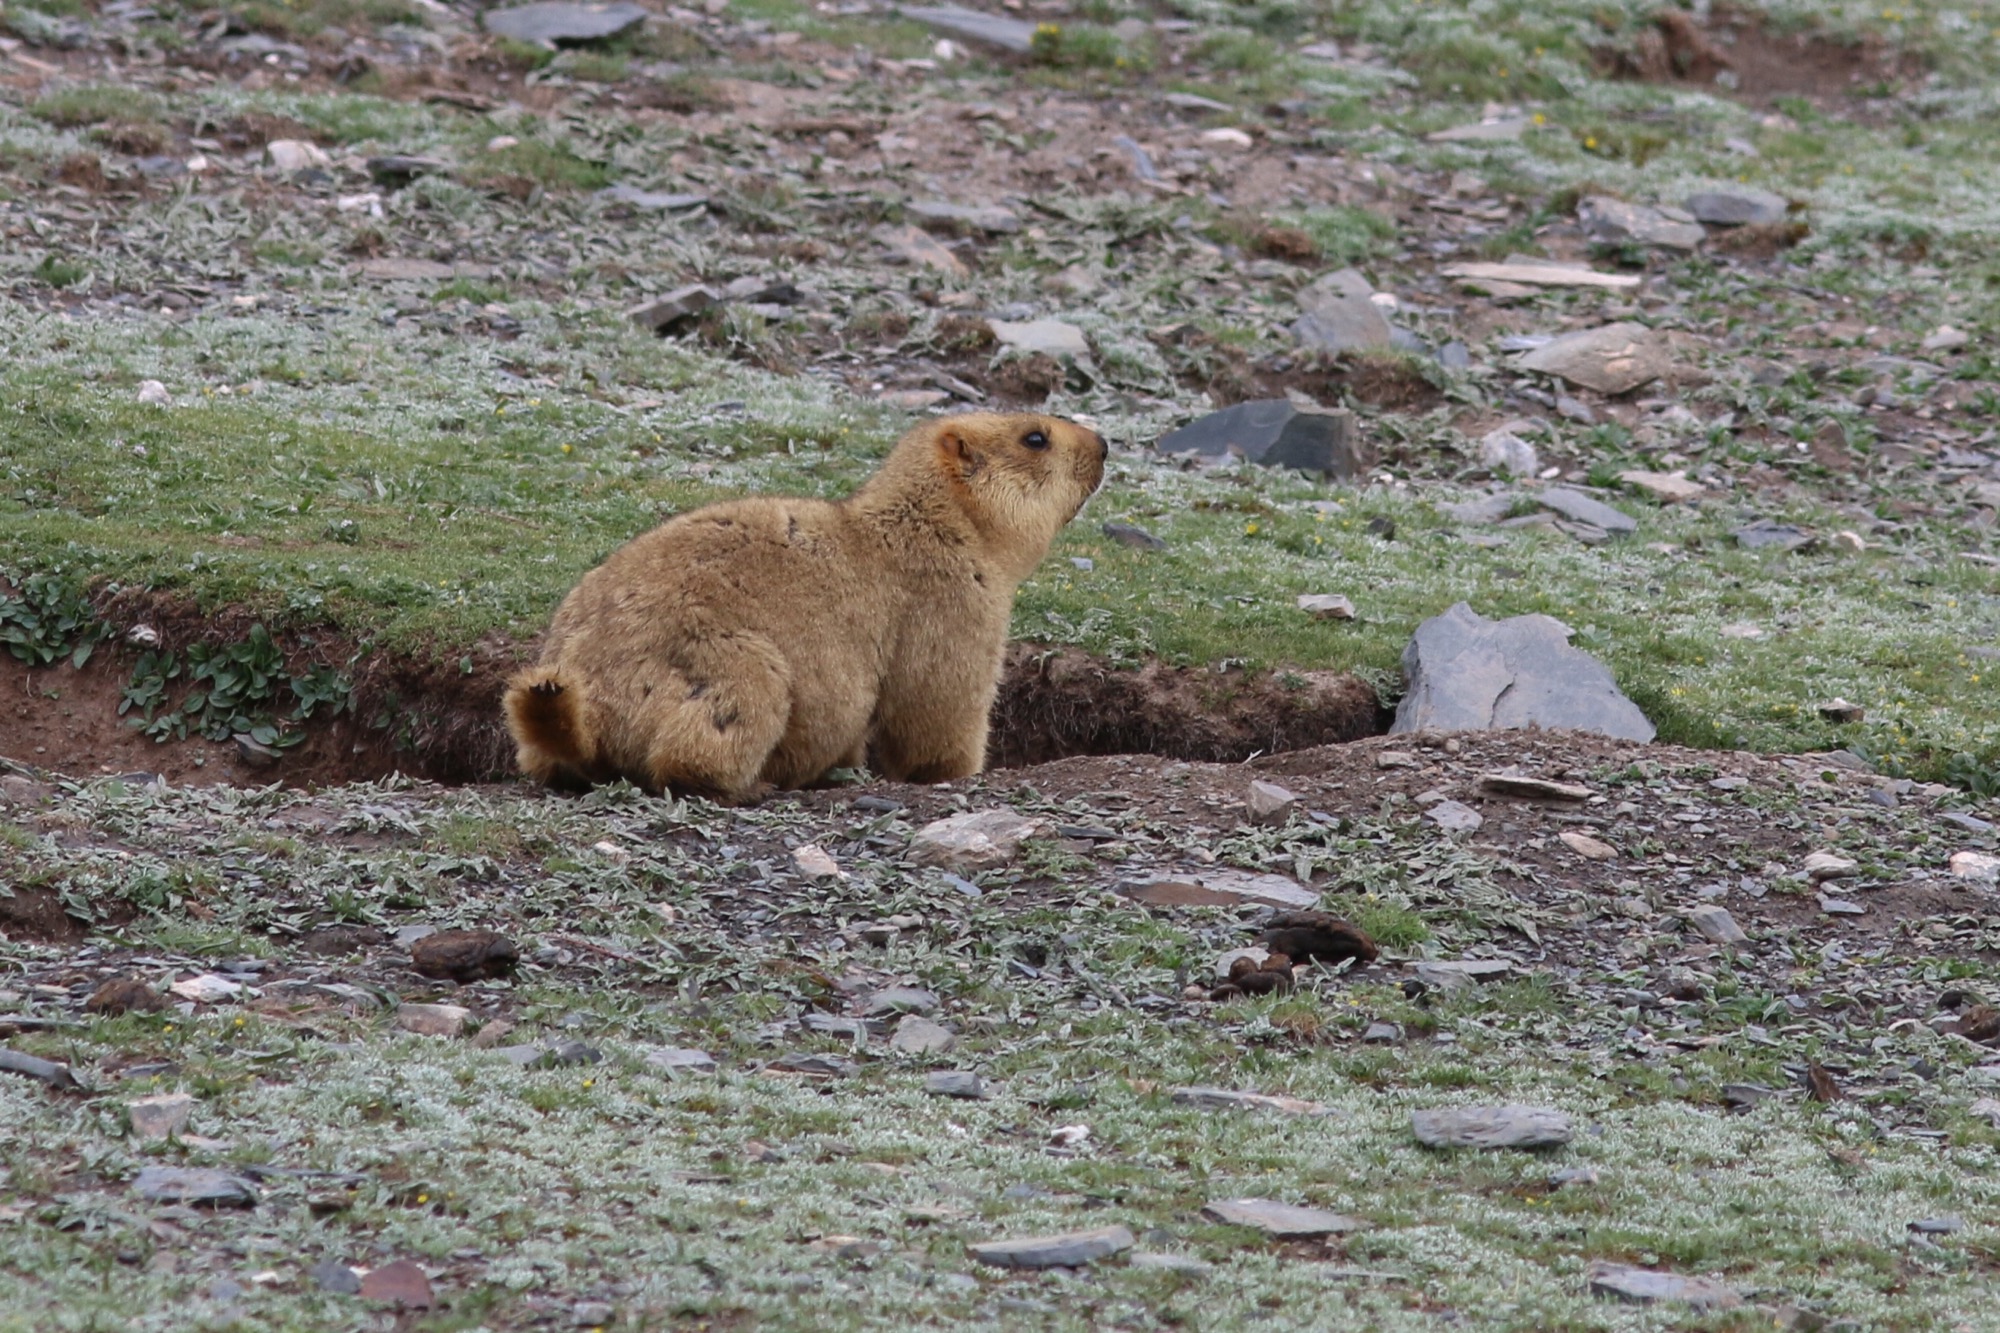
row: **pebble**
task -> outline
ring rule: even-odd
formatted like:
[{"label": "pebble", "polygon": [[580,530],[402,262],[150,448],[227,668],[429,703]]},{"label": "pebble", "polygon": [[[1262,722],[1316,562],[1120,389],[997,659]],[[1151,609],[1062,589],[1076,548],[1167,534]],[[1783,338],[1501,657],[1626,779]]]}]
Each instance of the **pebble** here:
[{"label": "pebble", "polygon": [[202,974],[175,982],[169,988],[170,992],[179,998],[195,1002],[212,1004],[238,995],[243,989],[242,985],[213,974]]},{"label": "pebble", "polygon": [[[1534,445],[1505,427],[1500,427],[1488,432],[1479,442],[1479,458],[1481,465],[1493,471],[1508,473],[1516,477],[1526,478],[1536,476],[1541,470],[1539,455]],[[1504,515],[1505,507],[1498,514]]]},{"label": "pebble", "polygon": [[1296,597],[1297,608],[1315,619],[1326,620],[1353,620],[1357,617],[1354,605],[1348,597],[1336,594],[1303,594]]},{"label": "pebble", "polygon": [[1764,190],[1742,186],[1731,186],[1692,194],[1685,202],[1687,210],[1699,222],[1723,226],[1776,223],[1784,220],[1789,211],[1789,203],[1783,196]]},{"label": "pebble", "polygon": [[988,321],[995,338],[1003,345],[1025,354],[1044,354],[1062,361],[1088,357],[1090,349],[1083,331],[1075,325],[1052,319],[1037,319],[1021,322],[998,320]]},{"label": "pebble", "polygon": [[1370,1023],[1364,1031],[1361,1039],[1364,1044],[1391,1044],[1402,1041],[1405,1033],[1399,1024],[1383,1021],[1376,1021]]},{"label": "pebble", "polygon": [[713,1056],[705,1051],[693,1048],[668,1048],[646,1052],[641,1061],[649,1067],[672,1073],[713,1074],[718,1067]]},{"label": "pebble", "polygon": [[143,1198],[152,1202],[215,1207],[252,1207],[258,1202],[254,1185],[246,1178],[219,1169],[152,1166],[142,1169],[132,1182],[133,1189]]},{"label": "pebble", "polygon": [[1746,943],[1749,938],[1726,909],[1712,904],[1691,908],[1685,915],[1690,924],[1707,939],[1716,944],[1731,946]]},{"label": "pebble", "polygon": [[927,1094],[972,1100],[985,1099],[988,1095],[980,1077],[971,1071],[941,1070],[927,1074],[924,1081],[924,1090]]},{"label": "pebble", "polygon": [[1203,1215],[1216,1222],[1253,1228],[1277,1239],[1309,1239],[1364,1229],[1367,1224],[1362,1220],[1328,1210],[1292,1205],[1266,1199],[1240,1198],[1211,1201],[1202,1210]]},{"label": "pebble", "polygon": [[1124,1226],[1110,1226],[1089,1230],[1033,1238],[993,1241],[968,1245],[968,1252],[975,1261],[996,1267],[1034,1269],[1061,1267],[1080,1267],[1131,1249],[1135,1243],[1134,1235]]},{"label": "pebble", "polygon": [[1695,499],[1707,493],[1707,488],[1701,483],[1687,479],[1683,473],[1664,473],[1641,470],[1626,470],[1617,474],[1620,483],[1648,493],[1664,503],[1681,503]]},{"label": "pebble", "polygon": [[1299,796],[1277,784],[1261,781],[1252,781],[1247,788],[1245,803],[1253,822],[1264,825],[1282,825],[1290,818],[1298,806]]},{"label": "pebble", "polygon": [[1613,396],[1628,393],[1663,376],[1672,364],[1666,335],[1633,322],[1621,322],[1565,334],[1523,355],[1518,364],[1523,369],[1548,374],[1578,387]]},{"label": "pebble", "polygon": [[1102,525],[1102,533],[1108,538],[1122,545],[1138,549],[1167,549],[1167,542],[1144,529],[1128,524],[1108,522]]},{"label": "pebble", "polygon": [[1609,844],[1587,834],[1574,830],[1565,830],[1559,834],[1559,839],[1573,851],[1589,860],[1602,862],[1617,859],[1618,851]]},{"label": "pebble", "polygon": [[1952,854],[1948,863],[1950,873],[1957,878],[1990,884],[2000,881],[2000,856],[1968,850]]},{"label": "pebble", "polygon": [[929,1055],[945,1053],[955,1045],[955,1034],[947,1027],[922,1017],[910,1015],[900,1021],[890,1039],[890,1047],[899,1053],[911,1055]]},{"label": "pebble", "polygon": [[171,395],[162,381],[149,379],[141,381],[137,391],[137,400],[141,405],[158,406],[166,406],[171,404]]},{"label": "pebble", "polygon": [[1866,914],[1867,909],[1858,903],[1821,894],[1818,898],[1818,903],[1822,911],[1830,915],[1860,916]]},{"label": "pebble", "polygon": [[1473,1148],[1538,1148],[1569,1143],[1574,1132],[1570,1117],[1557,1109],[1511,1105],[1494,1107],[1452,1108],[1412,1112],[1412,1130],[1419,1142],[1430,1147]]},{"label": "pebble", "polygon": [[918,866],[934,866],[960,873],[1000,868],[1012,860],[1024,839],[1045,834],[1049,826],[1042,820],[1028,818],[1007,810],[994,809],[955,815],[926,825],[915,835],[908,849],[908,859]]},{"label": "pebble", "polygon": [[876,992],[870,996],[863,1009],[865,1016],[874,1017],[890,1014],[927,1013],[935,1011],[940,1005],[939,997],[932,991],[913,987],[890,987]]},{"label": "pebble", "polygon": [[1743,1298],[1730,1287],[1709,1278],[1692,1278],[1614,1263],[1599,1261],[1591,1265],[1587,1287],[1592,1295],[1614,1297],[1623,1302],[1637,1304],[1674,1303],[1701,1309],[1735,1309],[1743,1304]]},{"label": "pebble", "polygon": [[816,844],[808,844],[795,849],[791,855],[795,868],[809,879],[847,879],[847,875],[832,856]]},{"label": "pebble", "polygon": [[1963,1217],[1956,1215],[1946,1215],[1910,1221],[1907,1225],[1907,1230],[1920,1235],[1945,1235],[1954,1234],[1964,1229],[1965,1223]]},{"label": "pebble", "polygon": [[1810,880],[1815,883],[1851,878],[1861,873],[1859,865],[1853,860],[1823,851],[1807,854],[1802,867]]},{"label": "pebble", "polygon": [[420,1035],[453,1038],[460,1036],[470,1015],[470,1010],[462,1006],[446,1004],[415,1004],[405,1003],[400,1006],[397,1013],[397,1024],[407,1031]]},{"label": "pebble", "polygon": [[1424,816],[1448,833],[1469,833],[1477,830],[1484,824],[1484,817],[1470,807],[1455,800],[1446,799],[1436,803],[1424,812]]},{"label": "pebble", "polygon": [[179,1132],[189,1120],[195,1101],[194,1096],[184,1093],[165,1093],[140,1098],[127,1104],[128,1117],[134,1134],[141,1139],[162,1139]]},{"label": "pebble", "polygon": [[1167,1253],[1134,1251],[1127,1256],[1126,1267],[1134,1269],[1171,1272],[1176,1274],[1194,1277],[1206,1276],[1213,1271],[1214,1265],[1194,1257]]},{"label": "pebble", "polygon": [[1509,771],[1483,774],[1479,781],[1482,789],[1495,794],[1556,803],[1571,803],[1587,801],[1595,794],[1592,788],[1578,784],[1558,782]]},{"label": "pebble", "polygon": [[308,1271],[308,1275],[320,1290],[339,1295],[358,1295],[363,1287],[360,1273],[350,1266],[329,1259],[314,1265]]}]

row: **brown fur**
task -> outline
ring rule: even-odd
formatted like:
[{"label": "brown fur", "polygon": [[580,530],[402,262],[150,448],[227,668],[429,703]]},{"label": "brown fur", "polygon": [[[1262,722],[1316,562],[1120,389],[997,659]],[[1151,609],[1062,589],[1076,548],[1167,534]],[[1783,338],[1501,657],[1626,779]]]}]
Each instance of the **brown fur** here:
[{"label": "brown fur", "polygon": [[771,787],[796,787],[865,762],[890,779],[934,783],[981,770],[1014,593],[1101,481],[1107,449],[1096,433],[1056,417],[977,414],[939,419],[906,433],[873,477],[845,501],[763,497],[716,504],[677,517],[624,545],[582,580],[558,608],[539,663],[510,680],[504,706],[522,770],[534,779],[570,789],[623,777],[651,791],[675,790],[741,801]]}]

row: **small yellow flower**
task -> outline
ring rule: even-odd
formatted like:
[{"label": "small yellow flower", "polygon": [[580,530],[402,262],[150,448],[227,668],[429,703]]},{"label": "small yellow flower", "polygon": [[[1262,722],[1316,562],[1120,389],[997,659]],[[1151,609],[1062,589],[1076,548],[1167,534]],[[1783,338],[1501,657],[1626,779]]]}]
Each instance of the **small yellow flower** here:
[{"label": "small yellow flower", "polygon": [[588,1089],[594,1087],[594,1079],[588,1078],[584,1079],[582,1084],[583,1088]]},{"label": "small yellow flower", "polygon": [[566,455],[573,453],[573,445],[569,443],[564,443],[561,447],[561,452]]},{"label": "small yellow flower", "polygon": [[1255,535],[1259,530],[1259,525],[1254,522],[1246,523],[1245,531],[1246,535]]},{"label": "small yellow flower", "polygon": [[1587,136],[1584,141],[1584,147],[1588,150],[1594,150],[1598,147],[1598,142],[1594,136]]},{"label": "small yellow flower", "polygon": [[[234,1025],[239,1028],[243,1027],[246,1023],[246,1018],[239,1016],[234,1019]],[[1978,679],[1975,675],[1974,680]]]},{"label": "small yellow flower", "polygon": [[1537,112],[1532,117],[1532,122],[1538,126],[1546,125],[1546,118],[1544,114]]},{"label": "small yellow flower", "polygon": [[428,1193],[420,1193],[417,1197],[416,1201],[419,1205],[423,1205],[429,1203],[429,1197]]}]

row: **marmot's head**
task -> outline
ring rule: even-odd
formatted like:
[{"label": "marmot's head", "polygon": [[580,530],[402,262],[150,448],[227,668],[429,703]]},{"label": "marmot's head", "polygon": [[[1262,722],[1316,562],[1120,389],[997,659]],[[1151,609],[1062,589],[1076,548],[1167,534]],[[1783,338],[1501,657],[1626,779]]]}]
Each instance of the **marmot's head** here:
[{"label": "marmot's head", "polygon": [[926,436],[945,472],[971,498],[975,520],[982,528],[1023,538],[1044,547],[1077,513],[1102,481],[1109,447],[1097,432],[1072,421],[1041,414],[975,413],[942,418],[912,433],[912,437]]}]

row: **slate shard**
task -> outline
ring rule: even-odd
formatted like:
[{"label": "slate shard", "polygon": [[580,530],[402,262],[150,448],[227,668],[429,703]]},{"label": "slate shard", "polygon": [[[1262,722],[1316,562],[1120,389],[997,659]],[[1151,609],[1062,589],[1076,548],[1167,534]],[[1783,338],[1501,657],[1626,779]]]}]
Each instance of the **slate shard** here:
[{"label": "slate shard", "polygon": [[526,5],[489,11],[481,18],[485,28],[496,36],[549,49],[609,39],[645,22],[649,11],[635,3],[566,3],[561,0],[543,0]]},{"label": "slate shard", "polygon": [[1155,448],[1162,454],[1192,453],[1203,458],[1241,457],[1255,464],[1268,467],[1288,467],[1342,481],[1359,480],[1373,465],[1372,451],[1363,442],[1354,416],[1348,411],[1301,407],[1284,398],[1244,402],[1203,417],[1161,438]]},{"label": "slate shard", "polygon": [[1018,54],[1027,54],[1033,45],[1034,25],[1024,21],[988,14],[958,6],[913,7],[904,5],[899,11],[902,16],[949,36]]},{"label": "slate shard", "polygon": [[1524,355],[1518,364],[1524,369],[1546,373],[1578,387],[1609,395],[1625,394],[1663,376],[1672,364],[1665,334],[1633,322],[1620,322],[1562,335]]},{"label": "slate shard", "polygon": [[1480,616],[1462,602],[1419,626],[1402,658],[1407,692],[1398,708],[1392,734],[1428,730],[1491,730],[1529,727],[1575,729],[1641,742],[1652,741],[1656,730],[1635,705],[1620,692],[1606,666],[1568,644],[1569,628],[1551,617],[1533,614],[1496,621]]},{"label": "slate shard", "polygon": [[969,1245],[969,1252],[976,1261],[996,1267],[1036,1269],[1059,1267],[1080,1267],[1132,1248],[1135,1242],[1133,1234],[1122,1225],[1045,1237],[987,1242]]},{"label": "slate shard", "polygon": [[1395,333],[1381,308],[1375,304],[1373,286],[1357,271],[1349,267],[1320,277],[1298,295],[1303,314],[1291,331],[1302,346],[1335,353],[1391,347]]}]

